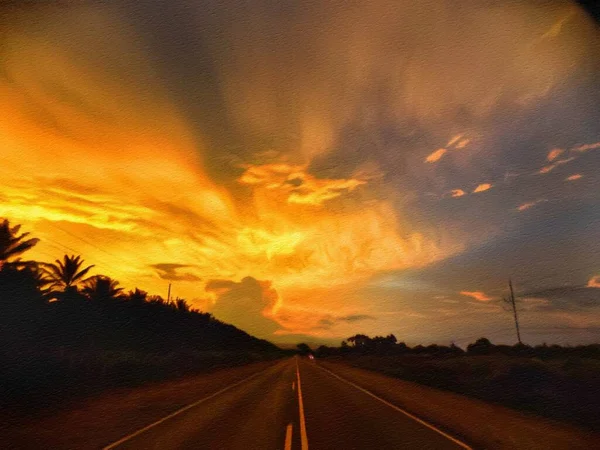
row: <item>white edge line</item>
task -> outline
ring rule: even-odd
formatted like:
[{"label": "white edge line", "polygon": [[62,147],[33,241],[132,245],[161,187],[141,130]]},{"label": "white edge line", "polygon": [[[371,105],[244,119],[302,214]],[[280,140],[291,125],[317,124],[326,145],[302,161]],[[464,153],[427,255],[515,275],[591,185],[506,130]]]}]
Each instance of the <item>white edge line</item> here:
[{"label": "white edge line", "polygon": [[297,379],[297,388],[299,403],[299,407],[301,439],[301,450],[308,450],[308,443],[304,412],[303,401],[301,387],[300,375],[298,359],[296,359]]},{"label": "white edge line", "polygon": [[241,384],[254,378],[271,367],[270,366],[258,372],[257,372],[252,375],[207,396],[195,402],[185,406],[174,412],[120,439],[102,448],[102,450],[110,450],[115,448],[125,442],[172,418],[200,404],[225,392]]},{"label": "white edge line", "polygon": [[423,420],[401,408],[381,398],[369,391],[342,377],[336,374],[330,370],[320,365],[317,366],[342,381],[356,388],[392,408],[400,412],[419,423],[432,430],[440,434],[463,448],[467,450],[474,450],[470,446],[448,434],[429,423]]}]

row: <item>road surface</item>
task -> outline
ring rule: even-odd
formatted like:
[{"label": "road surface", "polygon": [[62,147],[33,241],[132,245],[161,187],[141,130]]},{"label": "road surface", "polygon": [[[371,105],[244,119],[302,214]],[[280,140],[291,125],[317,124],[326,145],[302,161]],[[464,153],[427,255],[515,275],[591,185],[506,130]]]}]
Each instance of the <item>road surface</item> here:
[{"label": "road surface", "polygon": [[258,450],[393,449],[464,449],[469,447],[458,439],[428,423],[420,420],[383,399],[342,378],[315,362],[301,358],[292,358],[280,362],[241,381],[201,399],[197,399],[185,407],[104,447],[106,449],[226,449]]}]

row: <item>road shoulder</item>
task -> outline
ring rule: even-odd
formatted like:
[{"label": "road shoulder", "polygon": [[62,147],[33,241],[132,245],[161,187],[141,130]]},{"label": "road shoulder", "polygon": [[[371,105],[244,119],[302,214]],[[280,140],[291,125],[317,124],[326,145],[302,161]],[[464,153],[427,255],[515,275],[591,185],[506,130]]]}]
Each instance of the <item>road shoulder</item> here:
[{"label": "road shoulder", "polygon": [[416,416],[463,438],[477,448],[495,449],[506,448],[516,448],[532,450],[541,449],[585,449],[594,448],[600,441],[600,435],[569,425],[525,414],[508,408],[421,385],[393,378],[377,373],[352,367],[342,363],[321,360],[318,364],[330,370],[336,374]]},{"label": "road shoulder", "polygon": [[211,373],[187,377],[181,379],[149,384],[131,389],[119,389],[86,399],[76,406],[52,412],[48,411],[39,416],[28,418],[12,416],[9,410],[0,412],[0,448],[42,448],[65,449],[99,448],[162,418],[204,397],[245,379],[280,362],[269,361],[250,364],[238,367],[219,370]]}]

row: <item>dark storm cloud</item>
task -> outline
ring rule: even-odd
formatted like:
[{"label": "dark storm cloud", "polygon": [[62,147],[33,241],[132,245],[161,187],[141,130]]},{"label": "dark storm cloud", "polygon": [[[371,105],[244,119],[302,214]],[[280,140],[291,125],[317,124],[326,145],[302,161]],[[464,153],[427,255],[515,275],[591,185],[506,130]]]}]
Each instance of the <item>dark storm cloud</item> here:
[{"label": "dark storm cloud", "polygon": [[[540,5],[511,6],[502,10],[474,3],[451,11],[445,2],[428,2],[419,7],[396,3],[355,10],[352,6],[312,4],[304,7],[258,1],[244,6],[236,2],[184,2],[128,3],[123,8],[152,52],[158,73],[205,147],[204,159],[211,176],[228,187],[242,203],[248,190],[234,181],[243,163],[261,162],[267,151],[288,159],[300,159],[304,140],[322,142],[306,134],[323,132],[326,148],[315,148],[308,171],[321,177],[346,178],[371,166],[383,176],[371,183],[370,195],[392,198],[406,219],[403,227],[413,226],[436,239],[446,239],[437,228],[441,222],[456,230],[456,240],[481,242],[512,218],[507,213],[524,203],[563,195],[555,177],[526,177],[505,184],[506,174],[538,171],[549,149],[600,141],[597,106],[600,102],[600,44],[592,28],[577,12],[558,2],[546,3],[546,14],[533,24],[524,20],[527,11]],[[472,140],[465,148],[451,152],[436,164],[424,165],[424,158],[460,132]],[[458,189],[470,194],[480,183],[491,183],[495,188],[477,198],[446,199],[448,192]],[[504,19],[508,32],[496,26]],[[386,19],[373,21],[384,10]]]},{"label": "dark storm cloud", "polygon": [[[520,293],[524,306],[531,302],[534,308],[539,311],[572,311],[579,312],[587,310],[600,309],[600,289],[584,286],[560,286],[538,290]],[[536,305],[536,300],[546,300],[539,302]]]},{"label": "dark storm cloud", "polygon": [[[522,20],[529,7],[510,6],[503,10],[474,3],[450,10],[446,2],[424,2],[418,7],[396,2],[370,6],[360,10],[346,4],[284,4],[262,0],[248,4],[218,1],[180,2],[127,3],[126,14],[146,38],[164,81],[203,138],[208,137],[212,147],[222,150],[207,159],[218,177],[224,164],[248,158],[250,154],[279,145],[285,150],[298,143],[293,137],[302,132],[302,111],[307,95],[321,96],[320,105],[345,123],[333,138],[332,147],[342,152],[330,164],[326,161],[316,164],[348,170],[344,163],[355,164],[368,154],[392,169],[402,168],[402,160],[397,155],[408,151],[416,135],[424,145],[446,139],[451,127],[464,128],[481,125],[481,95],[499,90],[495,100],[506,117],[510,118],[515,103],[530,87],[550,80],[560,54],[552,54],[541,42],[533,54],[540,68],[515,69],[513,49],[502,43],[497,23],[504,18],[512,33],[507,39],[536,41],[566,11],[559,1],[546,3],[547,16],[534,26]],[[261,116],[261,105],[274,115],[260,127],[236,119],[237,109],[257,107],[256,115]],[[232,74],[241,72],[237,85],[231,86]],[[251,88],[256,96],[243,103]],[[439,90],[440,104],[431,101]],[[508,82],[496,80],[504,72]],[[430,114],[430,108],[439,108],[438,114]],[[423,82],[415,80],[416,74],[422,74]],[[449,93],[464,86],[464,92]],[[357,77],[361,70],[365,73],[359,82]]]},{"label": "dark storm cloud", "polygon": [[245,277],[239,282],[222,279],[209,280],[206,286],[206,291],[215,295],[216,301],[210,311],[216,318],[232,324],[252,334],[260,336],[268,336],[280,327],[270,315],[277,301],[278,295],[275,289],[271,286],[271,282],[258,280],[252,277]]},{"label": "dark storm cloud", "polygon": [[170,281],[200,281],[201,278],[191,273],[179,273],[178,271],[179,269],[191,267],[191,266],[183,264],[164,263],[160,263],[151,265],[152,268],[156,269],[158,276],[162,279]]},{"label": "dark storm cloud", "polygon": [[328,315],[320,319],[317,323],[314,328],[317,329],[330,329],[337,324],[345,322],[349,323],[353,323],[368,320],[373,320],[377,319],[373,316],[361,314],[356,314],[354,315],[340,316]]}]

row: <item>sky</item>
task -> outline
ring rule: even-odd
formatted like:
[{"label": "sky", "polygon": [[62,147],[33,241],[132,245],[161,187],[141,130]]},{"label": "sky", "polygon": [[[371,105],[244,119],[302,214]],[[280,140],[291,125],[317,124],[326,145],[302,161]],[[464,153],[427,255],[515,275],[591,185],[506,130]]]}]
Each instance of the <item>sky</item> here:
[{"label": "sky", "polygon": [[516,339],[511,315],[503,301],[511,277],[516,290],[524,342],[573,344],[600,341],[600,28],[582,9],[570,1],[454,1],[447,0],[354,2],[198,1],[61,1],[4,2],[0,14],[0,214],[41,240],[27,256],[49,262],[66,254],[80,254],[95,272],[117,278],[125,289],[139,287],[154,294],[185,298],[195,306],[260,337],[276,342],[336,343],[356,333],[393,335],[408,343],[466,344],[484,335],[495,342],[513,343]]}]

